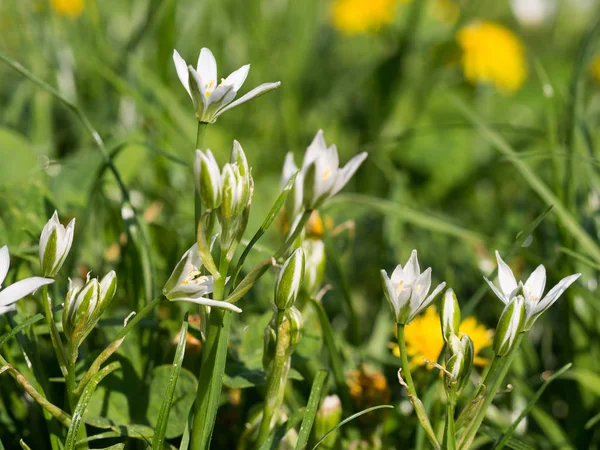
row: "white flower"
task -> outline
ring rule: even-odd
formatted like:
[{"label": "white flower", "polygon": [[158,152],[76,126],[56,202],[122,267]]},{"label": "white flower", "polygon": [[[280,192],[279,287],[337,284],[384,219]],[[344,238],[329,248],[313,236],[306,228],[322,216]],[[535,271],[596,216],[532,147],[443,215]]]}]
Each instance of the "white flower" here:
[{"label": "white flower", "polygon": [[542,24],[553,15],[556,9],[556,0],[511,0],[509,3],[514,14],[517,19],[522,25],[529,26],[538,26]]},{"label": "white flower", "polygon": [[170,301],[185,301],[195,303],[200,305],[223,308],[237,312],[241,312],[240,308],[228,302],[209,299],[203,296],[213,293],[214,285],[214,278],[211,276],[202,275],[203,264],[199,254],[197,244],[194,244],[182,257],[164,286],[163,293]]},{"label": "white flower", "polygon": [[413,250],[409,259],[403,269],[400,264],[396,267],[390,279],[385,270],[381,270],[384,292],[389,302],[395,317],[396,322],[402,324],[410,323],[414,317],[432,303],[445,286],[445,281],[438,285],[432,293],[428,296],[431,285],[431,267],[421,273],[417,257],[417,251]]},{"label": "white flower", "polygon": [[[306,152],[303,160],[302,169],[296,179],[294,189],[294,213],[298,212],[301,203],[306,209],[315,209],[342,189],[367,157],[367,152],[362,152],[352,158],[343,168],[339,168],[339,157],[336,145],[327,147],[322,130],[319,130]],[[287,155],[284,167],[282,181],[284,186],[298,169],[294,162],[292,153]]]},{"label": "white flower", "polygon": [[484,278],[495,294],[503,303],[508,304],[516,295],[523,295],[525,302],[525,313],[526,313],[524,330],[529,330],[537,318],[558,300],[558,299],[568,287],[580,277],[580,273],[575,274],[565,277],[542,298],[546,282],[546,271],[544,265],[539,265],[531,274],[524,285],[521,280],[517,283],[516,279],[511,269],[502,259],[496,250],[496,256],[498,264],[498,280],[501,288],[499,289],[485,277]]},{"label": "white flower", "polygon": [[54,282],[53,279],[38,277],[33,277],[21,280],[3,289],[2,286],[8,272],[10,265],[10,257],[7,245],[0,248],[0,314],[3,314],[14,309],[14,303],[33,292],[44,285],[48,285]]},{"label": "white flower", "polygon": [[244,66],[230,74],[226,79],[222,79],[220,83],[217,82],[217,65],[211,50],[202,47],[196,69],[186,63],[175,49],[173,53],[173,58],[178,77],[192,99],[196,112],[197,119],[201,122],[212,123],[224,112],[278,87],[281,82],[265,83],[260,85],[238,99],[233,101],[246,78],[250,68],[249,64]]},{"label": "white flower", "polygon": [[53,277],[57,274],[64,262],[72,246],[74,231],[75,219],[71,220],[66,228],[59,221],[56,210],[43,229],[41,234],[39,246],[39,253],[41,269],[43,275],[49,277]]}]

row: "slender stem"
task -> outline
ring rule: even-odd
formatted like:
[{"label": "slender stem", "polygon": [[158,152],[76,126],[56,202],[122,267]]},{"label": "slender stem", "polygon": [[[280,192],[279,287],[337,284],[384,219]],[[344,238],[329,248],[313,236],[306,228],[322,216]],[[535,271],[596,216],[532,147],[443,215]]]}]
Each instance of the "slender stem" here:
[{"label": "slender stem", "polygon": [[198,122],[197,132],[196,139],[196,149],[200,149],[201,151],[204,147],[204,144],[206,132],[208,125],[208,123],[204,122]]},{"label": "slender stem", "polygon": [[48,286],[42,286],[42,303],[47,324],[48,325],[52,344],[63,376],[67,377],[67,370],[66,357],[64,350],[63,343],[55,323],[52,310],[50,298],[48,294]]},{"label": "slender stem", "polygon": [[293,244],[304,228],[310,217],[312,213],[313,209],[309,209],[304,211],[301,217],[297,223],[294,229],[288,236],[284,243],[278,250],[274,256],[277,259],[283,256],[287,251]]},{"label": "slender stem", "polygon": [[456,440],[455,423],[454,416],[455,412],[456,400],[449,397],[447,402],[446,411],[446,419],[445,440],[445,444],[444,448],[448,450],[456,450]]},{"label": "slender stem", "polygon": [[408,357],[406,352],[405,339],[405,324],[397,324],[397,332],[398,342],[402,365],[402,376],[406,382],[409,395],[417,396],[412,377],[409,367]]},{"label": "slender stem", "polygon": [[[197,228],[202,216],[202,206],[200,194],[198,190],[198,184],[195,179],[194,184],[195,188],[194,199],[195,223],[196,224],[195,229]],[[202,122],[198,122],[195,149],[202,149],[204,146],[206,131],[208,123]],[[194,162],[191,166],[194,167]],[[194,159],[195,157],[195,151],[194,153]],[[196,176],[194,172],[194,178]]]},{"label": "slender stem", "polygon": [[277,326],[277,337],[275,353],[267,378],[267,384],[263,415],[256,447],[259,448],[268,437],[273,427],[277,420],[277,414],[283,401],[284,391],[290,366],[291,360],[287,352],[290,344],[289,327],[289,321],[284,320],[284,311],[278,311],[276,320]]},{"label": "slender stem", "polygon": [[465,450],[469,449],[473,440],[483,421],[486,412],[489,406],[492,402],[502,383],[517,354],[525,333],[520,333],[517,337],[512,348],[507,355],[501,356],[496,356],[495,360],[500,369],[493,372],[497,372],[497,376],[493,377],[490,373],[492,372],[491,367],[485,380],[493,378],[490,385],[487,385],[486,395],[483,403],[467,430],[461,439],[458,448],[461,450]]}]

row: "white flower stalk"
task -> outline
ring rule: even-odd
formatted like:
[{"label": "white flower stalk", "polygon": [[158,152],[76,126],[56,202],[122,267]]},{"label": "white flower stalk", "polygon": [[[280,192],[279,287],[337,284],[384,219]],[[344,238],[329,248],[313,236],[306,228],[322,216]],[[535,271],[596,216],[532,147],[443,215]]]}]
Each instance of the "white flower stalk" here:
[{"label": "white flower stalk", "polygon": [[[316,209],[342,189],[347,183],[367,157],[367,152],[362,152],[352,158],[343,168],[339,168],[339,157],[336,145],[327,147],[322,130],[319,130],[306,152],[304,157],[301,172],[295,180],[294,205],[295,213],[299,212],[300,204],[307,209]],[[298,169],[294,162],[293,157],[288,154],[285,162],[282,180],[285,184]]]},{"label": "white flower stalk", "polygon": [[499,290],[491,281],[484,277],[485,280],[499,299],[507,305],[515,296],[520,295],[524,297],[525,305],[525,322],[524,331],[529,330],[540,315],[553,305],[569,286],[579,278],[581,274],[579,273],[565,277],[544,296],[543,295],[546,282],[546,271],[544,265],[539,265],[531,274],[524,284],[520,281],[518,282],[509,266],[504,262],[496,250],[496,256],[498,264],[498,279],[500,286]]},{"label": "white flower stalk", "polygon": [[214,277],[202,275],[203,264],[199,254],[197,244],[194,244],[189,250],[185,252],[167,281],[163,289],[163,295],[171,301],[184,301],[206,306],[223,308],[237,312],[241,312],[240,308],[228,302],[214,300],[204,297],[213,292],[214,286]]},{"label": "white flower stalk", "polygon": [[41,235],[39,245],[39,256],[42,275],[46,277],[55,277],[62,266],[71,248],[74,234],[75,219],[71,220],[66,228],[60,223],[56,210],[43,229]]},{"label": "white flower stalk", "polygon": [[223,79],[218,83],[216,62],[211,50],[202,47],[196,69],[186,63],[175,49],[173,53],[173,58],[178,77],[191,98],[195,109],[198,121],[206,123],[214,123],[220,115],[229,110],[280,86],[281,82],[263,83],[238,99],[234,101],[235,97],[245,81],[250,68],[249,64],[244,66],[230,74],[227,78]]},{"label": "white flower stalk", "polygon": [[417,257],[417,251],[413,250],[409,259],[404,267],[397,265],[390,279],[385,270],[381,270],[384,292],[391,306],[396,322],[400,324],[407,324],[411,322],[413,318],[431,304],[446,285],[445,281],[439,284],[428,297],[431,285],[431,268],[427,268],[424,272],[421,273]]},{"label": "white flower stalk", "polygon": [[210,149],[207,149],[205,153],[200,150],[196,150],[196,157],[194,167],[195,180],[197,192],[199,192],[202,203],[209,209],[214,209],[220,206],[222,198],[222,183],[220,170],[215,158]]},{"label": "white flower stalk", "polygon": [[7,245],[0,248],[0,315],[15,309],[15,302],[32,293],[41,287],[53,283],[54,279],[39,277],[34,277],[28,278],[18,281],[7,287],[3,288],[2,287],[10,266],[10,257]]}]

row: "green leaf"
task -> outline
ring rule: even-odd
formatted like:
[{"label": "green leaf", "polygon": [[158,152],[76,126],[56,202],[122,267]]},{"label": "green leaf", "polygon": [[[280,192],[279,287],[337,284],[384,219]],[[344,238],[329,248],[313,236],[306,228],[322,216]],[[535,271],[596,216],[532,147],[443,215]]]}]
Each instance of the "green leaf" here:
[{"label": "green leaf", "polygon": [[329,355],[329,359],[337,389],[343,404],[345,410],[352,411],[353,405],[349,394],[343,363],[343,359],[335,343],[334,333],[330,322],[325,310],[320,302],[314,299],[309,300],[317,312],[323,333],[323,339]]},{"label": "green leaf", "polygon": [[38,163],[36,154],[32,151],[32,145],[21,135],[7,128],[0,127],[0,159],[2,163],[0,166],[0,187],[15,183],[20,183],[31,182],[32,178],[37,172]]},{"label": "green leaf", "polygon": [[106,366],[95,375],[91,379],[86,386],[81,396],[73,413],[72,421],[67,434],[65,446],[65,450],[74,450],[76,447],[76,443],[83,417],[89,402],[96,388],[103,378],[104,378],[116,369],[120,368],[120,365],[117,361]]},{"label": "green leaf", "polygon": [[[228,374],[226,373],[224,376],[223,384],[229,388],[238,389],[251,388],[264,385],[266,382],[266,375],[264,371],[259,369],[253,370],[247,370],[235,371],[235,369]],[[287,378],[302,381],[304,378],[296,369],[290,369]],[[231,370],[228,364],[225,371]]]},{"label": "green leaf", "polygon": [[17,334],[17,333],[26,328],[43,319],[45,317],[41,314],[37,314],[24,322],[15,327],[8,333],[4,335],[0,338],[0,348],[11,338]]},{"label": "green leaf", "polygon": [[302,423],[300,429],[297,443],[295,449],[298,450],[302,450],[306,447],[322,397],[326,381],[328,376],[328,372],[324,370],[320,370],[315,377],[312,386],[311,391]]},{"label": "green leaf", "polygon": [[[180,331],[180,336],[173,363],[167,384],[164,394],[162,394],[163,390],[151,385],[150,394],[155,393],[159,395],[164,395],[156,423],[156,429],[152,444],[152,448],[156,450],[162,450],[167,430],[167,425],[169,422],[169,415],[173,402],[173,398],[184,358],[188,324],[188,317],[186,313]],[[187,421],[188,410],[184,416],[183,429]],[[176,400],[179,400],[192,397],[188,395],[184,395]],[[150,412],[155,411],[150,403]],[[182,428],[181,434],[184,433]],[[157,370],[155,373],[155,380]]]},{"label": "green leaf", "polygon": [[260,446],[258,450],[275,450],[279,448],[279,444],[281,441],[290,430],[296,427],[298,423],[302,420],[305,415],[305,410],[302,408],[291,416],[287,421],[276,426],[271,432],[269,436],[264,443]]},{"label": "green leaf", "polygon": [[344,425],[357,418],[363,415],[378,409],[389,408],[393,409],[394,407],[391,405],[379,405],[377,406],[371,407],[354,414],[347,418],[342,421],[326,433],[315,445],[312,450],[314,450],[332,433],[333,433]]}]

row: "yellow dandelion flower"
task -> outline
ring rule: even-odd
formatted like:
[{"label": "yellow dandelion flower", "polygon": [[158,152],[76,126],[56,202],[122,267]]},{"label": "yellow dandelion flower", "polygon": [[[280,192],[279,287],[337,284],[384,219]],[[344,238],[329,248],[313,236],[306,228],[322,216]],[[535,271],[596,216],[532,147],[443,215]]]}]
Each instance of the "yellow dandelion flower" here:
[{"label": "yellow dandelion flower", "polygon": [[[430,361],[437,361],[443,348],[444,343],[441,331],[440,317],[435,308],[430,307],[421,315],[416,317],[405,329],[405,338],[407,354],[411,357],[410,364],[410,369],[415,369],[424,365],[429,369],[433,368],[422,359],[424,358]],[[483,366],[487,364],[487,359],[478,356],[481,351],[492,344],[493,332],[482,325],[473,317],[468,317],[462,321],[459,331],[468,335],[473,342],[474,352],[475,356],[474,361],[475,365]],[[399,350],[397,344],[392,344],[393,353],[399,357]]]},{"label": "yellow dandelion flower", "polygon": [[600,54],[594,57],[591,65],[591,69],[592,75],[596,82],[600,83]]},{"label": "yellow dandelion flower", "polygon": [[51,5],[55,12],[60,15],[71,18],[76,18],[80,16],[83,11],[84,7],[84,0],[51,0]]},{"label": "yellow dandelion flower", "polygon": [[473,83],[481,82],[494,84],[499,90],[506,92],[512,92],[517,90],[522,86],[527,74],[526,64],[523,45],[516,35],[506,28],[492,22],[478,22],[466,26],[460,29],[457,34],[457,40],[463,52],[462,63],[466,78]]},{"label": "yellow dandelion flower", "polygon": [[331,16],[333,23],[337,29],[349,35],[358,34],[362,34],[378,30],[383,27],[392,23],[395,18],[397,6],[400,0],[335,0],[331,9]]}]

